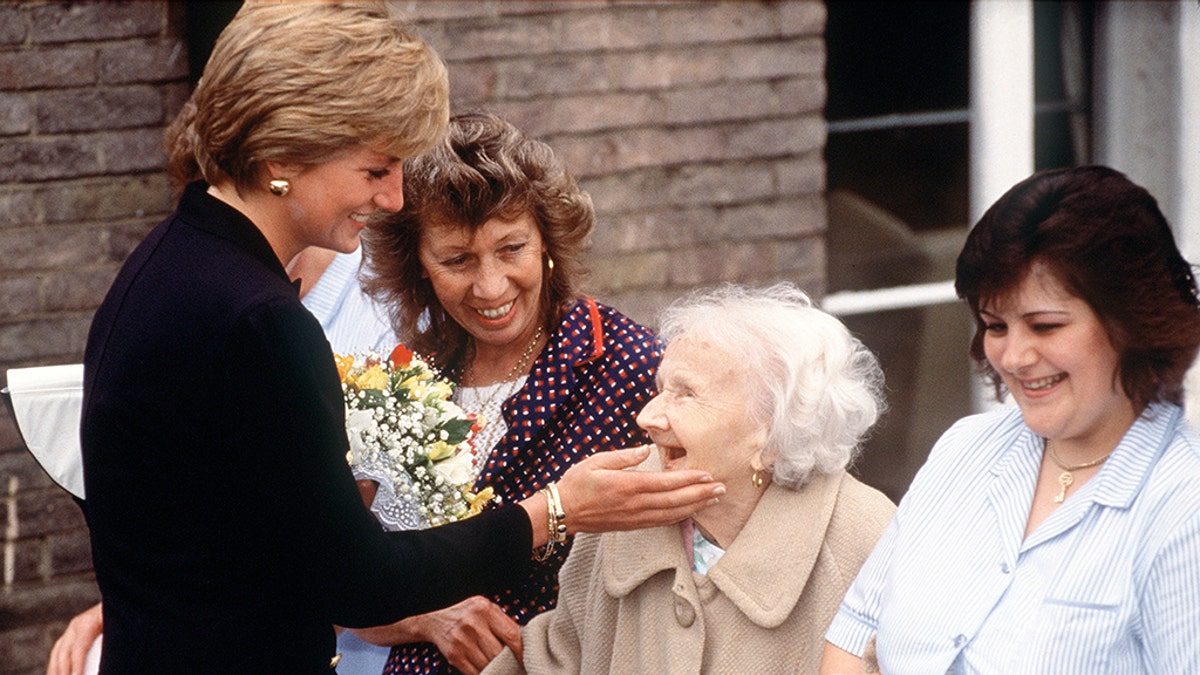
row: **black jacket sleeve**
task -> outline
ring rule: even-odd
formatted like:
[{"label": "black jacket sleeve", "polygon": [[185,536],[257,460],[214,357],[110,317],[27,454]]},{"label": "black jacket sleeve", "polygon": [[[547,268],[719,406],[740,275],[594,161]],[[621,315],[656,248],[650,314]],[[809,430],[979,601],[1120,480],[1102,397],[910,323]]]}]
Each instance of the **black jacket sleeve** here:
[{"label": "black jacket sleeve", "polygon": [[454,524],[425,531],[385,533],[363,505],[346,460],[347,446],[340,381],[327,343],[317,323],[288,303],[257,307],[237,324],[226,347],[230,399],[222,414],[239,421],[230,428],[238,438],[249,484],[243,487],[263,494],[255,513],[245,515],[258,521],[251,530],[276,540],[267,550],[279,553],[276,568],[295,570],[295,584],[325,607],[331,622],[348,626],[376,625],[445,606],[470,595],[494,590],[528,562],[532,535],[524,510],[515,505]]}]

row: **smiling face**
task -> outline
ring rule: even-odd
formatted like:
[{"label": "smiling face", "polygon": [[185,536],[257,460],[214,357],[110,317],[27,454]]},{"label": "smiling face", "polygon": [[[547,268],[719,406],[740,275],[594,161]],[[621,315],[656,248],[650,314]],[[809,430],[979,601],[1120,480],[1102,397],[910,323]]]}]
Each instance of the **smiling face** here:
[{"label": "smiling face", "polygon": [[1098,316],[1087,302],[1071,293],[1044,264],[1035,263],[1020,284],[1009,294],[982,304],[979,314],[986,327],[983,343],[987,360],[1000,375],[1020,407],[1026,424],[1035,432],[1065,448],[1071,445],[1083,449],[1114,448],[1136,417],[1136,411],[1116,379],[1119,358]]},{"label": "smiling face", "polygon": [[292,226],[297,250],[310,246],[318,246],[346,253],[354,251],[359,246],[359,234],[370,217],[380,211],[397,211],[403,204],[402,164],[400,160],[362,147],[319,164],[299,166],[281,165],[274,174],[289,179],[291,190],[281,198]]},{"label": "smiling face", "polygon": [[541,295],[543,280],[543,247],[541,235],[532,216],[527,214],[510,221],[491,219],[473,232],[468,228],[449,225],[424,227],[421,232],[418,253],[423,268],[431,283],[437,299],[449,316],[474,338],[477,351],[524,349],[542,320]]},{"label": "smiling face", "polygon": [[667,347],[657,373],[659,394],[645,405],[637,419],[638,425],[647,431],[662,455],[666,470],[699,469],[709,471],[714,479],[729,484],[748,484],[747,478],[753,471],[750,463],[762,447],[766,436],[765,426],[751,422],[750,406],[753,399],[745,372],[737,359],[705,342],[685,335],[672,341]]}]

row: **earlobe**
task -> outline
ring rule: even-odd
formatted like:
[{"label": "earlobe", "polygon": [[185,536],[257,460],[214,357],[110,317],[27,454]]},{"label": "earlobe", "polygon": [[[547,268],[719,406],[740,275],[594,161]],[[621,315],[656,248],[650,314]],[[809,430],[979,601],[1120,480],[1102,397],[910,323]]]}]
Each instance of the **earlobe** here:
[{"label": "earlobe", "polygon": [[771,470],[766,467],[763,455],[765,450],[762,440],[765,440],[765,434],[760,433],[755,436],[764,436],[764,439],[758,439],[758,448],[751,457],[749,463],[752,470],[751,478],[751,482],[755,489],[760,489],[771,480]]},{"label": "earlobe", "polygon": [[268,182],[272,180],[279,180],[292,181],[301,173],[302,165],[296,163],[286,162],[264,161],[262,165],[265,173],[265,177]]},{"label": "earlobe", "polygon": [[767,425],[759,425],[750,435],[751,445],[755,450],[750,459],[751,466],[757,470],[767,470],[766,461],[764,457],[768,448],[766,448],[769,432]]},{"label": "earlobe", "polygon": [[750,456],[750,466],[755,473],[761,472],[765,470],[765,466],[763,460],[763,450],[761,447]]},{"label": "earlobe", "polygon": [[763,465],[762,456],[762,450],[760,447],[751,457],[750,462],[750,466],[752,470],[751,479],[751,483],[755,489],[759,489],[763,487],[769,476]]}]

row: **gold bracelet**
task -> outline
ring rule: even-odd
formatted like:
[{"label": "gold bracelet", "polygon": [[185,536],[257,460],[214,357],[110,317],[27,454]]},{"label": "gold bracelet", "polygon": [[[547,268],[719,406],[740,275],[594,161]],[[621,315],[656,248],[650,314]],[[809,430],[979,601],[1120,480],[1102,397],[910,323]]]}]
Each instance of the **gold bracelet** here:
[{"label": "gold bracelet", "polygon": [[560,508],[557,503],[557,490],[551,490],[552,483],[538,491],[546,495],[548,514],[548,541],[542,552],[533,554],[533,559],[538,562],[543,562],[550,558],[556,548],[557,539],[555,535],[557,527],[557,518]]},{"label": "gold bracelet", "polygon": [[565,544],[567,537],[566,515],[563,509],[561,498],[556,483],[552,482],[547,487],[548,493],[552,498],[548,503],[548,507],[550,512],[549,525],[549,531],[550,539],[555,542],[561,544]]}]

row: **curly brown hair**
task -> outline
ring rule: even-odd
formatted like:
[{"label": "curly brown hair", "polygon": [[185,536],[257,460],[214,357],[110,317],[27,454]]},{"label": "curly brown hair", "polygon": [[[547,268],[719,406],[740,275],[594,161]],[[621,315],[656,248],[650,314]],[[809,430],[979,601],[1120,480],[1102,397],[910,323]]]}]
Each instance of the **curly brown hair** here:
[{"label": "curly brown hair", "polygon": [[1035,262],[1044,263],[1071,292],[1088,303],[1099,318],[1119,358],[1118,379],[1127,397],[1140,409],[1153,402],[1164,401],[1182,405],[1184,377],[1200,346],[1200,303],[1191,266],[1181,255],[1169,226],[1152,195],[1117,171],[1099,165],[1043,171],[1017,184],[990,207],[970,233],[957,262],[956,291],[968,303],[977,323],[970,353],[995,386],[998,399],[1003,393],[1003,381],[984,355],[985,324],[979,313],[981,305],[1015,290]]},{"label": "curly brown hair", "polygon": [[469,334],[441,307],[417,254],[422,228],[450,225],[476,231],[491,219],[512,220],[527,213],[533,217],[553,268],[544,261],[541,306],[543,327],[551,333],[561,319],[563,312],[577,297],[586,272],[582,252],[595,223],[591,197],[580,189],[548,145],[529,137],[495,114],[475,112],[452,116],[445,140],[428,152],[407,160],[404,165],[404,207],[391,218],[370,224],[363,234],[363,288],[379,303],[388,308],[392,326],[409,347],[433,359],[443,369],[460,363],[469,344]]}]

